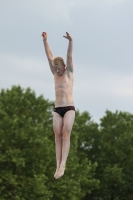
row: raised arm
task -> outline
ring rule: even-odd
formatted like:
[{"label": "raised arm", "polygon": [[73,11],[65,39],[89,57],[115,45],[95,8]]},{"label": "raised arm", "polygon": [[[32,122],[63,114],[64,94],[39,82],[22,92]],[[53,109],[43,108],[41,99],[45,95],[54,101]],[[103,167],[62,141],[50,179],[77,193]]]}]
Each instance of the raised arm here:
[{"label": "raised arm", "polygon": [[67,53],[67,70],[71,71],[72,73],[74,70],[72,59],[72,56],[73,42],[72,38],[68,32],[66,32],[66,36],[62,36],[69,40],[68,48]]},{"label": "raised arm", "polygon": [[48,36],[46,32],[43,32],[42,35],[44,46],[47,58],[48,58],[48,60],[50,67],[52,73],[54,74],[54,68],[52,64],[53,56],[53,55],[48,44],[47,37],[48,39]]}]

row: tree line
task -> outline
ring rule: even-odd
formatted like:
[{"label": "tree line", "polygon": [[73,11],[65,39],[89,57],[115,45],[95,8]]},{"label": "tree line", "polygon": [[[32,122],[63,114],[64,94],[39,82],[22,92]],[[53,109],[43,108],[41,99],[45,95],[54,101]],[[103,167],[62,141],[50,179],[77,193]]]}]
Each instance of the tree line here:
[{"label": "tree line", "polygon": [[34,91],[33,92],[30,88],[24,89],[19,86],[14,86],[10,89],[2,89],[0,93],[0,200],[133,200],[133,114],[126,112],[116,111],[114,113],[108,110],[105,113],[99,124],[93,121],[88,111],[80,113],[77,109],[75,121],[71,135],[71,147],[64,176],[57,180],[53,177],[56,167],[54,136],[52,124],[52,117],[54,102],[50,101],[42,96],[37,97]]}]

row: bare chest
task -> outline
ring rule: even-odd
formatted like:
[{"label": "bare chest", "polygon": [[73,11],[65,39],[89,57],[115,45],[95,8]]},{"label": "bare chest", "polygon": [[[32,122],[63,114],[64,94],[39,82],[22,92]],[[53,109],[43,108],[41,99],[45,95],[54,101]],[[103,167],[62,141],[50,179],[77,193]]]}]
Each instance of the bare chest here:
[{"label": "bare chest", "polygon": [[73,83],[72,79],[69,79],[66,73],[64,75],[60,76],[55,76],[55,87],[56,89],[63,88],[68,89],[66,88],[71,88],[73,84]]}]

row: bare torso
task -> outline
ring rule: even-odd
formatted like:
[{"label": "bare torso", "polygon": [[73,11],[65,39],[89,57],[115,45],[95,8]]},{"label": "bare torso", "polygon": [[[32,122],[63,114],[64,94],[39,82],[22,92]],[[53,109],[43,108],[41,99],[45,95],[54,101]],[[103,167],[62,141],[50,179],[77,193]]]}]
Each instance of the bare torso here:
[{"label": "bare torso", "polygon": [[61,107],[70,106],[74,106],[73,95],[72,97],[73,89],[73,84],[74,80],[73,73],[69,72],[69,77],[67,73],[67,68],[61,76],[60,76],[56,73],[54,74],[55,88],[55,107]]}]

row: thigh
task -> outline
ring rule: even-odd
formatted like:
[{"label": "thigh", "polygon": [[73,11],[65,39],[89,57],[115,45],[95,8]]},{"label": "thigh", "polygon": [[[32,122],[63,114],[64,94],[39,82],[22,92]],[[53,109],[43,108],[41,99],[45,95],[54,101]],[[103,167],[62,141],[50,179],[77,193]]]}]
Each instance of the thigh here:
[{"label": "thigh", "polygon": [[53,113],[53,127],[54,133],[60,135],[62,133],[63,125],[63,119],[58,113],[54,112]]},{"label": "thigh", "polygon": [[75,111],[71,110],[70,110],[66,112],[63,118],[63,129],[68,132],[70,133],[72,129],[75,117]]}]

